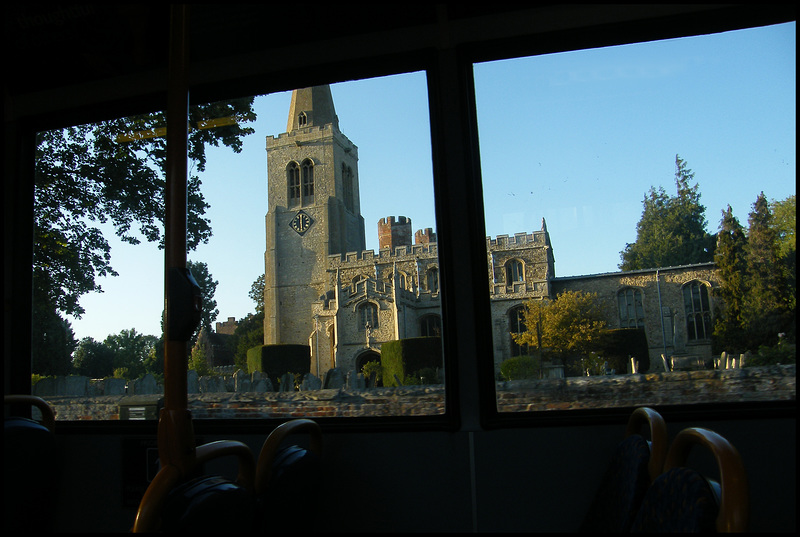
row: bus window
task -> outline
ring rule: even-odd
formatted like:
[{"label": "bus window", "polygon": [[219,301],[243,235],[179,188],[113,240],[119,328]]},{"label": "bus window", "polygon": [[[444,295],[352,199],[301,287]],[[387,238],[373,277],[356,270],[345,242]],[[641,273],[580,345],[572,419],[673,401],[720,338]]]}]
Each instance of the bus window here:
[{"label": "bus window", "polygon": [[[188,268],[203,291],[202,320],[189,342],[187,390],[194,419],[283,417],[303,412],[318,416],[440,415],[445,411],[441,326],[434,332],[425,319],[442,318],[438,280],[438,261],[426,76],[419,72],[230,100],[190,108]],[[46,337],[33,338],[54,347],[34,352],[35,393],[57,398],[59,419],[155,419],[163,394],[163,257],[162,242],[164,125],[161,113],[41,133],[37,163],[37,280],[51,285],[38,296],[55,298],[36,310],[53,322]],[[350,395],[372,389],[363,405],[327,400],[309,407],[307,391],[336,388]],[[237,393],[269,394],[247,409],[230,400]],[[402,401],[390,410],[372,402],[385,389]],[[94,400],[94,411],[83,413],[70,397]],[[270,398],[287,402],[278,408]]]},{"label": "bus window", "polygon": [[[793,319],[795,298],[793,285],[795,181],[795,23],[718,34],[474,64],[487,240],[498,411],[504,412],[602,408],[635,405],[793,399],[795,349]],[[788,226],[779,215],[791,215]]]}]

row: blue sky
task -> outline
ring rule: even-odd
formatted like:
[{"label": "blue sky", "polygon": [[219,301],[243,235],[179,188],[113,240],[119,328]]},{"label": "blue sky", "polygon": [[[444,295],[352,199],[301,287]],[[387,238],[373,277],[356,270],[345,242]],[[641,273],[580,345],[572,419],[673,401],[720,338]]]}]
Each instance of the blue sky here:
[{"label": "blue sky", "polygon": [[[641,216],[643,198],[651,186],[663,187],[674,196],[675,157],[678,153],[695,173],[710,232],[716,232],[723,209],[729,204],[745,227],[748,213],[759,192],[779,201],[796,193],[796,27],[794,23],[767,28],[475,65],[476,88],[487,236],[539,230],[545,217],[555,252],[557,277],[617,271],[620,251],[636,238],[634,229]],[[368,248],[377,250],[377,220],[389,216],[410,216],[414,230],[435,226],[426,85],[423,72],[335,85],[332,92],[341,130],[359,149],[359,177]],[[256,134],[246,138],[242,154],[212,147],[202,179],[214,236],[188,258],[206,262],[218,285],[216,295],[220,321],[252,313],[255,304],[246,296],[253,281],[263,272],[264,219],[268,206],[265,137],[285,132],[291,92],[256,98]],[[158,334],[163,301],[163,253],[152,245],[131,246],[113,243],[112,264],[121,276],[101,280],[105,293],[87,295],[80,301],[87,311],[81,320],[70,319],[77,338],[89,336],[99,340],[129,327],[143,333]]]}]

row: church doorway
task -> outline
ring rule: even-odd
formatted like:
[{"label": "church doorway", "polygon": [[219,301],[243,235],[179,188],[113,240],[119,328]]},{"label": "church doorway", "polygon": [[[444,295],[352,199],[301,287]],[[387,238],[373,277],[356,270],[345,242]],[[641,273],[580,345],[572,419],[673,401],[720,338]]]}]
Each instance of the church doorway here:
[{"label": "church doorway", "polygon": [[[380,364],[380,353],[370,350],[362,353],[356,357],[356,371],[359,373],[364,373],[365,379],[369,386],[378,386],[383,385],[378,375],[377,376],[378,371],[374,370],[374,366],[368,367],[366,373],[363,368],[368,364]],[[370,379],[371,368],[376,374],[374,378]]]}]

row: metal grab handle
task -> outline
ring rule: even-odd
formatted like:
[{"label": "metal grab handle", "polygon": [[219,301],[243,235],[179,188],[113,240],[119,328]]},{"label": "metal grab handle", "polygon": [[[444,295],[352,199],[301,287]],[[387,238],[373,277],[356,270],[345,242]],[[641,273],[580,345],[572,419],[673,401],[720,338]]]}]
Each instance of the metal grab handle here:
[{"label": "metal grab handle", "polygon": [[747,531],[749,515],[749,496],[746,472],[740,455],[734,446],[722,436],[713,431],[697,427],[692,427],[683,430],[676,436],[669,450],[664,466],[664,472],[672,468],[684,466],[687,460],[688,454],[693,446],[700,445],[710,450],[715,457],[719,470],[721,495],[719,511],[716,522],[717,532],[743,532]]},{"label": "metal grab handle", "polygon": [[661,474],[666,456],[668,447],[668,439],[666,423],[661,415],[656,411],[648,407],[640,407],[635,409],[628,422],[626,430],[626,436],[637,434],[642,427],[646,425],[649,431],[650,439],[650,447],[651,451],[648,466],[648,471],[651,483]]},{"label": "metal grab handle", "polygon": [[321,429],[315,421],[308,419],[296,419],[281,424],[272,431],[265,441],[260,452],[256,468],[255,481],[255,495],[261,495],[266,491],[272,471],[272,465],[282,441],[290,434],[306,432],[310,433],[310,450],[318,455],[322,455],[322,436]]},{"label": "metal grab handle", "polygon": [[9,405],[24,404],[36,407],[41,411],[42,417],[42,424],[53,433],[55,424],[55,413],[52,407],[45,401],[39,397],[31,395],[4,395],[4,404]]},{"label": "metal grab handle", "polygon": [[[182,473],[176,466],[169,465],[162,467],[148,487],[140,503],[132,532],[137,533],[143,533],[157,531],[160,525],[160,519],[164,504],[170,492],[183,481]],[[241,442],[228,440],[210,442],[197,447],[195,461],[198,466],[213,459],[228,456],[234,456],[238,458],[239,468],[236,482],[249,492],[253,491],[255,468],[255,459],[249,447]]]}]

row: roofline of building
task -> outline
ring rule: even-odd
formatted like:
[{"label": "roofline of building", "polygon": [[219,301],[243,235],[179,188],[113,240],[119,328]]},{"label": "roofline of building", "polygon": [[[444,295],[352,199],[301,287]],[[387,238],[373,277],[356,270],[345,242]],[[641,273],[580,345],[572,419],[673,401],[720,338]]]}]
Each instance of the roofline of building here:
[{"label": "roofline of building", "polygon": [[641,269],[628,271],[621,271],[571,276],[554,277],[551,281],[560,281],[581,279],[603,277],[609,277],[623,275],[631,275],[652,273],[668,271],[673,271],[691,269],[695,269],[705,267],[716,267],[715,261],[702,263],[645,269]]}]

